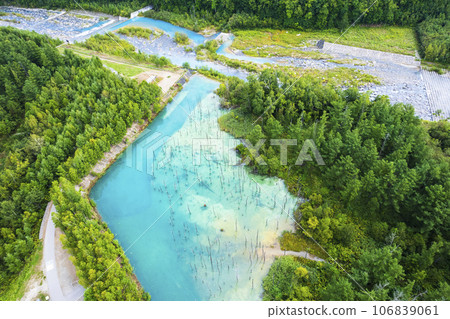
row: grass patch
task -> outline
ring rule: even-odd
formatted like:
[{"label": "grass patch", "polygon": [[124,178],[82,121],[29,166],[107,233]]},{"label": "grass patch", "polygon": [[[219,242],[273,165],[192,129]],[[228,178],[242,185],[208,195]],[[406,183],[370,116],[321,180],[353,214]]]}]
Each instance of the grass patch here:
[{"label": "grass patch", "polygon": [[157,67],[171,66],[170,60],[164,57],[159,57],[155,55],[150,55],[140,52],[136,52],[136,48],[129,42],[120,38],[116,34],[110,33],[101,35],[97,34],[91,37],[84,42],[75,44],[74,47],[83,48],[89,50],[94,51],[127,59],[131,59],[137,63],[150,63]]},{"label": "grass patch", "polygon": [[127,36],[132,37],[136,37],[145,39],[149,39],[151,35],[152,36],[159,37],[164,33],[161,31],[155,31],[151,29],[138,27],[134,27],[126,26],[127,27],[123,27],[116,31],[114,32]]},{"label": "grass patch", "polygon": [[441,75],[442,75],[450,71],[450,64],[445,64],[437,62],[431,62],[422,60],[421,64],[423,69],[435,72]]},{"label": "grass patch", "polygon": [[92,20],[93,18],[94,17],[86,15],[78,14],[70,14],[71,16],[81,19]]},{"label": "grass patch", "polygon": [[202,75],[212,79],[223,83],[224,82],[225,82],[228,77],[219,72],[218,71],[211,68],[205,67],[200,68],[196,69],[196,73],[197,72]]},{"label": "grass patch", "polygon": [[[329,42],[334,42],[341,36],[341,32],[336,29],[316,31],[282,30],[263,29],[259,30],[241,30],[235,32],[236,37],[231,48],[242,50],[248,50],[254,48],[263,48],[267,46],[276,46],[288,48],[299,47],[309,47],[315,45],[318,40],[323,39]],[[341,37],[337,43],[352,46],[395,53],[410,55],[414,55],[417,47],[417,43],[413,29],[406,27],[371,27],[357,26],[348,30],[348,32]]]},{"label": "grass patch", "polygon": [[184,33],[179,32],[175,32],[175,36],[174,38],[175,42],[179,45],[188,45],[190,42],[190,40],[188,36]]},{"label": "grass patch", "polygon": [[271,56],[284,57],[303,58],[320,60],[321,59],[328,59],[332,57],[330,55],[321,53],[316,51],[304,51],[296,49],[290,48],[286,48],[277,46],[275,47],[270,47],[254,49],[243,50],[242,52],[247,55],[251,56],[260,57],[269,57]]},{"label": "grass patch", "polygon": [[368,64],[367,62],[355,58],[351,59],[331,59],[326,62],[331,62],[337,64],[348,64],[358,66],[364,66]]},{"label": "grass patch", "polygon": [[[63,54],[65,49],[73,51],[76,54],[84,58],[90,59],[92,56],[96,56],[107,66],[112,68],[123,75],[127,77],[132,77],[141,73],[147,71],[147,69],[162,69],[157,67],[151,62],[143,62],[137,63],[133,60],[110,55],[104,54],[98,52],[85,49],[81,47],[70,45],[65,44],[57,48]],[[173,71],[178,69],[177,67],[172,66],[166,67],[163,69]]]},{"label": "grass patch", "polygon": [[20,24],[21,22],[17,20],[10,19],[0,18],[0,22],[1,21],[12,23]]},{"label": "grass patch", "polygon": [[237,138],[241,138],[246,136],[250,133],[253,128],[253,124],[254,120],[250,115],[243,112],[241,108],[237,108],[225,114],[218,119],[218,122],[221,129],[222,130],[229,133]]},{"label": "grass patch", "polygon": [[319,69],[312,69],[298,68],[283,66],[274,66],[274,69],[281,71],[293,76],[297,77],[304,76],[308,76],[319,80],[322,84],[326,84],[334,86],[344,86],[348,87],[353,86],[360,86],[365,85],[371,83],[378,84],[382,84],[379,78],[370,74],[365,73],[362,71],[357,69],[344,67],[339,67],[328,69],[323,70]]},{"label": "grass patch", "polygon": [[31,16],[27,16],[23,14],[19,13],[12,12],[11,14],[18,17],[22,18],[29,21],[33,19],[32,18]]},{"label": "grass patch", "polygon": [[221,62],[222,64],[232,68],[245,70],[249,72],[259,72],[263,70],[267,67],[270,67],[267,65],[263,65],[248,61],[244,61],[236,59],[232,59],[222,55],[219,55],[215,54],[214,56],[214,60]]},{"label": "grass patch", "polygon": [[295,252],[305,251],[314,255],[320,258],[325,259],[328,257],[324,251],[320,247],[320,246],[315,243],[311,240],[302,235],[285,231],[279,239],[280,245],[280,249],[288,251],[297,251]]},{"label": "grass patch", "polygon": [[19,300],[23,297],[27,283],[30,279],[32,275],[36,273],[38,265],[41,260],[42,256],[42,249],[43,251],[42,243],[40,243],[34,253],[30,256],[29,260],[24,267],[17,277],[13,280],[6,290],[2,291],[0,295],[0,301],[15,301]]},{"label": "grass patch", "polygon": [[127,77],[132,77],[137,75],[145,71],[142,68],[133,66],[126,64],[122,64],[104,60],[102,60],[103,64],[113,69],[119,73]]}]

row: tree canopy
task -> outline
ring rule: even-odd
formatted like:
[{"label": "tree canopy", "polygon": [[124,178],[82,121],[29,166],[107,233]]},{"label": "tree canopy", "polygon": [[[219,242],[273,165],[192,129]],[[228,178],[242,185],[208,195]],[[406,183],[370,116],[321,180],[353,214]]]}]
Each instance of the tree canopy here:
[{"label": "tree canopy", "polygon": [[[223,106],[235,108],[226,117],[235,117],[235,122],[254,123],[252,127],[227,126],[228,121],[219,121],[231,134],[239,128],[240,137],[249,139],[253,145],[260,139],[266,139],[259,150],[260,160],[243,145],[237,147],[243,159],[248,160],[255,173],[278,176],[284,179],[292,194],[301,194],[307,199],[294,214],[296,220],[298,240],[307,241],[314,247],[316,241],[354,276],[364,289],[356,298],[363,300],[370,294],[373,298],[382,300],[400,298],[406,299],[419,295],[444,293],[449,279],[448,260],[450,213],[450,172],[447,139],[449,132],[448,122],[424,123],[414,115],[413,106],[400,104],[391,105],[387,97],[380,96],[371,101],[367,94],[360,94],[356,88],[342,90],[323,85],[313,78],[303,77],[298,79],[272,70],[265,70],[258,76],[250,76],[247,82],[232,77],[218,89]],[[290,261],[280,261],[271,268],[280,267],[287,277],[273,282],[265,280],[265,299],[298,299],[292,285],[282,283],[299,279],[292,273],[297,266]],[[352,298],[347,285],[352,285],[355,291],[362,291],[354,282],[322,274],[333,286],[322,286],[321,291],[312,294],[317,298]],[[308,151],[310,161],[297,162],[303,146],[312,139],[326,165],[318,165],[312,151]],[[288,145],[287,166],[280,162],[280,148],[271,144],[268,139],[292,139],[297,141],[297,145]],[[306,286],[311,290],[312,282]],[[441,294],[439,298],[449,298]]]},{"label": "tree canopy", "polygon": [[[95,57],[89,60],[80,58],[70,50],[61,55],[55,47],[59,42],[38,34],[11,28],[0,28],[0,218],[0,293],[9,283],[18,274],[36,246],[39,226],[50,195],[49,190],[53,183],[63,177],[74,184],[78,183],[111,146],[122,140],[127,128],[135,121],[150,117],[155,105],[159,111],[160,88],[155,84],[141,83],[118,76],[103,67],[101,61]],[[91,228],[94,233],[99,231],[110,240],[112,233],[104,233],[104,226],[100,226],[86,215],[86,219],[79,218],[77,222]],[[102,296],[103,292],[100,286],[89,298],[103,298],[107,299],[123,297],[123,294]],[[104,250],[98,241],[89,243],[92,249]],[[111,277],[103,277],[97,285],[107,285]],[[68,232],[66,242],[73,242],[72,234]],[[129,269],[125,269],[124,278],[129,276]],[[136,291],[135,297],[139,295],[137,286],[133,286]],[[117,280],[123,279],[118,275]]]}]

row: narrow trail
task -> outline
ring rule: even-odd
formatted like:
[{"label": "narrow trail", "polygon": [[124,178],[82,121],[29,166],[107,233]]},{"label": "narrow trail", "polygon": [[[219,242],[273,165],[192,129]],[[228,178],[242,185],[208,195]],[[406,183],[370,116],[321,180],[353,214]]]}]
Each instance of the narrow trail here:
[{"label": "narrow trail", "polygon": [[272,248],[266,248],[264,249],[266,256],[271,257],[279,257],[288,255],[292,256],[299,257],[318,262],[325,262],[327,261],[323,259],[309,253],[305,251],[290,251],[282,250],[279,245],[278,243]]}]

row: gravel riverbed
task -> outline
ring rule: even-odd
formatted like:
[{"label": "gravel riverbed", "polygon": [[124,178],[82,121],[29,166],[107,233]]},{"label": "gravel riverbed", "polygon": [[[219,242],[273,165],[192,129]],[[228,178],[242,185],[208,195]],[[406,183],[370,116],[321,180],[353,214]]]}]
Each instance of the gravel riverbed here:
[{"label": "gravel riverbed", "polygon": [[[314,50],[332,56],[332,59],[320,60],[286,57],[273,57],[265,59],[255,58],[253,62],[258,63],[268,60],[272,63],[283,65],[289,65],[302,68],[327,69],[339,67],[353,68],[378,77],[382,84],[370,84],[359,87],[361,92],[370,91],[372,100],[379,95],[385,95],[389,97],[392,103],[400,103],[411,104],[420,118],[428,120],[435,120],[439,118],[434,114],[441,112],[441,117],[450,117],[450,78],[448,74],[442,75],[422,70],[420,63],[415,57],[341,45],[337,44],[325,43],[324,48],[320,50],[312,48],[298,48],[302,50]],[[9,14],[0,18],[0,26],[11,26],[21,29],[33,31],[66,41],[81,41],[96,33],[104,33],[120,22],[114,17],[95,13],[69,12],[40,9],[31,9],[12,7],[0,7],[0,10]],[[248,76],[248,72],[231,68],[215,61],[201,61],[197,60],[193,44],[186,46],[178,46],[170,36],[165,34],[156,38],[144,39],[119,35],[135,46],[138,51],[167,57],[175,64],[181,66],[185,61],[192,67],[201,67],[212,68],[228,76],[235,76],[244,79]],[[232,58],[252,61],[252,57],[244,56],[242,52],[235,52],[227,51],[226,56]],[[223,40],[230,40],[233,35],[226,34],[217,36]],[[340,64],[333,62],[340,60]]]}]

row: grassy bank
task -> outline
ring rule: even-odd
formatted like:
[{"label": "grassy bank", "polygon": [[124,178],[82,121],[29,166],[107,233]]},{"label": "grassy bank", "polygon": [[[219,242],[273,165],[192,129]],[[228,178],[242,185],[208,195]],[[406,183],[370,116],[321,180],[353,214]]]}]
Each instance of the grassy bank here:
[{"label": "grassy bank", "polygon": [[65,45],[58,48],[61,53],[63,53],[65,49],[69,49],[76,54],[84,58],[90,58],[95,55],[95,56],[99,57],[103,64],[113,69],[124,76],[128,77],[132,77],[149,70],[151,68],[155,68],[154,64],[142,63],[136,63],[130,59],[120,58],[115,56],[111,56],[98,52],[90,51],[86,49],[69,45]]},{"label": "grassy bank", "polygon": [[135,64],[142,63],[146,63],[158,68],[167,67],[171,66],[170,60],[164,57],[159,57],[155,55],[150,55],[140,52],[136,52],[137,50],[132,44],[127,41],[120,38],[113,33],[103,35],[97,34],[91,37],[84,42],[75,44],[74,46],[80,48],[115,56],[133,60]]},{"label": "grassy bank", "polygon": [[[349,29],[343,36],[337,29],[317,31],[281,30],[264,29],[258,30],[243,30],[234,32],[236,38],[231,47],[235,49],[243,50],[245,53],[257,48],[264,48],[263,54],[273,53],[274,56],[280,48],[290,49],[298,47],[311,46],[315,45],[318,40],[322,39],[326,41],[346,45],[388,52],[410,55],[414,55],[417,45],[413,29],[405,27],[367,27],[357,26]],[[268,46],[274,46],[269,49]]]},{"label": "grassy bank", "polygon": [[147,70],[139,67],[132,66],[128,64],[125,64],[117,63],[105,60],[102,60],[103,64],[113,69],[119,73],[127,77],[132,77],[137,75],[145,71]]},{"label": "grassy bank", "polygon": [[8,286],[7,290],[3,291],[0,295],[0,301],[16,301],[21,299],[24,295],[27,283],[30,279],[32,275],[38,272],[39,263],[42,258],[42,244],[39,244],[34,252],[30,257],[28,262],[27,262],[22,270],[16,278]]},{"label": "grassy bank", "polygon": [[276,67],[273,69],[284,72],[292,76],[297,77],[301,77],[308,76],[319,80],[323,84],[328,84],[334,86],[345,86],[349,87],[354,86],[358,87],[364,85],[371,83],[377,84],[381,84],[380,79],[370,74],[365,73],[360,70],[352,68],[343,67],[339,67],[328,69],[307,69],[303,68],[287,67]]},{"label": "grassy bank", "polygon": [[[232,59],[216,53],[217,45],[216,41],[212,40],[203,45],[197,46],[196,48],[197,60],[203,60],[216,61],[222,64],[237,69],[241,69],[253,73],[261,72],[266,69],[281,71],[296,77],[309,76],[319,79],[324,84],[330,84],[336,86],[359,86],[371,83],[380,84],[380,80],[376,77],[356,69],[344,67],[340,67],[328,69],[304,68],[289,66],[283,66],[269,63],[261,64],[248,61],[243,61],[236,59]],[[338,63],[345,63],[356,64],[359,62],[354,60],[348,61],[332,61]],[[316,52],[304,52],[307,53],[318,53]],[[293,50],[297,52],[301,52],[303,51]]]},{"label": "grassy bank", "polygon": [[[164,70],[171,71],[179,68],[170,64],[164,66],[158,65],[151,61],[141,60],[133,60],[125,54],[125,56],[116,55],[110,54],[106,52],[101,52],[87,49],[83,47],[75,45],[64,44],[58,47],[58,49],[62,54],[65,49],[69,49],[78,55],[85,58],[90,58],[93,56],[97,56],[104,64],[109,66],[126,76],[133,76],[142,72],[146,71],[146,69],[153,69]],[[124,66],[117,66],[122,65]]]},{"label": "grassy bank", "polygon": [[156,38],[160,37],[163,33],[162,31],[158,30],[154,30],[147,28],[125,26],[121,28],[114,32],[130,37],[136,37],[145,39],[149,39],[152,35],[155,39]]},{"label": "grassy bank", "polygon": [[288,48],[277,46],[270,46],[272,47],[259,48],[255,48],[243,50],[243,53],[250,56],[259,57],[269,57],[274,56],[279,57],[283,57],[302,58],[319,60],[322,59],[330,59],[331,57],[330,55],[321,53],[316,51],[305,51],[297,49]]}]

